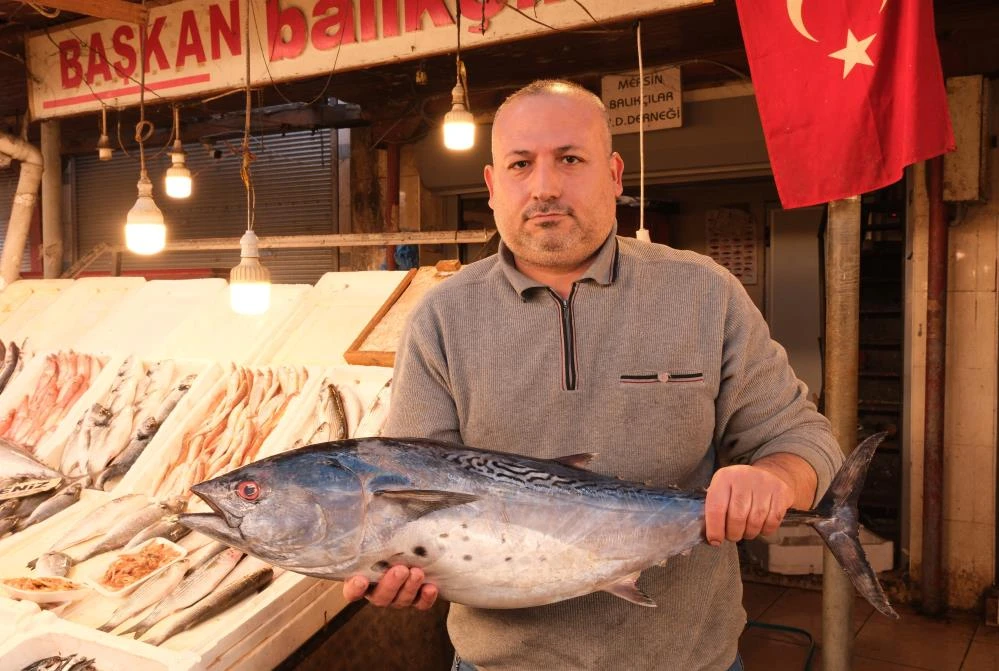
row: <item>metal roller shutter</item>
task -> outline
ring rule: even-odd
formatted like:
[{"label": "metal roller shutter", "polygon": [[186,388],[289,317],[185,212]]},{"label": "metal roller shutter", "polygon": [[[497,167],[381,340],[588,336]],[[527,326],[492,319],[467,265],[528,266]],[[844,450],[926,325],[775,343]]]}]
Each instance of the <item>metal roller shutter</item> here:
[{"label": "metal roller shutter", "polygon": [[[6,239],[7,229],[12,210],[14,197],[20,172],[19,163],[14,161],[9,168],[0,170],[0,250]],[[30,271],[30,238],[25,248],[20,269],[22,273]],[[40,200],[40,191],[38,195]]]},{"label": "metal roller shutter", "polygon": [[[335,233],[336,206],[335,162],[330,153],[331,131],[322,130],[252,138],[251,150],[255,157],[251,167],[256,197],[255,229],[260,236]],[[246,195],[240,176],[239,140],[215,145],[224,154],[217,160],[199,143],[185,145],[187,164],[194,176],[192,197],[182,201],[166,197],[162,180],[170,162],[167,150],[147,147],[146,160],[155,198],[166,219],[168,240],[241,236],[246,226]],[[78,231],[78,254],[84,255],[99,243],[122,244],[125,215],[135,202],[139,168],[138,155],[125,156],[119,149],[112,160],[105,163],[90,155],[76,158],[76,223]],[[315,283],[323,273],[336,269],[336,249],[290,250],[263,250],[263,263],[271,270],[273,281],[280,283]],[[169,252],[146,258],[128,253],[123,255],[122,268],[127,271],[150,269],[210,269],[224,275],[240,260],[236,250],[220,252]],[[89,269],[103,271],[110,270],[110,258],[106,255]]]}]

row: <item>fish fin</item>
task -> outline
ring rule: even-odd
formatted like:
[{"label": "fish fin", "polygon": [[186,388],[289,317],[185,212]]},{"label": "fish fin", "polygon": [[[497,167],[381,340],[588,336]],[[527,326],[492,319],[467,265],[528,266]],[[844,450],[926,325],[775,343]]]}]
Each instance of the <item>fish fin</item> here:
[{"label": "fish fin", "polygon": [[602,590],[612,595],[638,605],[646,607],[657,607],[656,602],[639,588],[637,587],[636,583],[641,573],[635,573],[620,579]]},{"label": "fish fin", "polygon": [[585,469],[589,464],[597,455],[597,453],[580,453],[576,454],[568,455],[552,459],[551,461],[570,467],[580,469]]},{"label": "fish fin", "polygon": [[464,493],[433,490],[375,490],[372,495],[402,506],[412,518],[416,519],[436,511],[472,502],[478,500],[478,496]]},{"label": "fish fin", "polygon": [[882,614],[897,619],[898,615],[889,602],[873,568],[868,561],[859,538],[857,502],[866,477],[868,465],[876,449],[888,434],[884,432],[870,436],[853,450],[837,473],[824,496],[812,513],[816,513],[820,518],[807,521],[819,533],[841,567],[848,575],[859,593]]}]

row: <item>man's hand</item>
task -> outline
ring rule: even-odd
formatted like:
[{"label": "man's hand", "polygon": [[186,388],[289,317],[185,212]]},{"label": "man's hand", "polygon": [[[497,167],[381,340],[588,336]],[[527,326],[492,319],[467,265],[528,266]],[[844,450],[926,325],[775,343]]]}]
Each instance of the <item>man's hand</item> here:
[{"label": "man's hand", "polygon": [[807,462],[793,454],[781,453],[764,457],[750,466],[736,465],[722,468],[716,471],[708,488],[705,504],[706,538],[711,545],[720,545],[723,540],[737,541],[775,532],[780,525],[787,510],[792,506],[804,509],[811,507],[817,481],[814,471]]},{"label": "man's hand", "polygon": [[429,610],[437,599],[438,589],[434,584],[424,584],[425,576],[420,568],[409,568],[400,565],[392,567],[385,573],[372,591],[368,593],[369,581],[361,576],[354,576],[343,582],[343,595],[349,601],[356,601],[364,597],[375,606],[399,608],[413,607],[419,610]]}]

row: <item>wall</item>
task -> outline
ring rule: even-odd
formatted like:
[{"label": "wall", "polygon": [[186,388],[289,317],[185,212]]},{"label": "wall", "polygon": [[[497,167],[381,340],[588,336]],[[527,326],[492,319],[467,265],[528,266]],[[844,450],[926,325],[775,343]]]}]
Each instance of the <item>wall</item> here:
[{"label": "wall", "polygon": [[[976,608],[982,593],[994,580],[997,425],[997,291],[996,266],[999,253],[999,152],[992,146],[988,160],[991,178],[989,202],[968,205],[949,231],[945,405],[943,563],[947,584],[949,605],[959,608]],[[910,470],[905,486],[910,504],[909,554],[912,577],[919,580],[921,559],[922,484],[925,371],[925,322],[926,318],[928,205],[926,197],[924,165],[917,165],[912,171],[906,276],[906,349],[907,367],[903,449],[908,451]],[[999,108],[994,95],[991,108],[992,134],[996,134]]]}]

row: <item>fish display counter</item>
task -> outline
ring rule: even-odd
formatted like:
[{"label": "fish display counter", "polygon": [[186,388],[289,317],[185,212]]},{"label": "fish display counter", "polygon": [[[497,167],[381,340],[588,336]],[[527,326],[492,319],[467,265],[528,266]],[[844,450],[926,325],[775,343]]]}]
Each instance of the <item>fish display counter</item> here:
[{"label": "fish display counter", "polygon": [[[271,668],[297,649],[346,605],[339,584],[277,569],[179,525],[174,514],[210,510],[187,490],[193,484],[269,456],[310,443],[379,434],[389,406],[392,368],[346,365],[342,354],[405,278],[406,272],[329,273],[316,285],[274,285],[270,312],[257,318],[232,314],[224,281],[93,278],[59,285],[59,297],[8,332],[19,338],[59,347],[33,348],[16,362],[6,389],[0,389],[0,670],[18,669],[55,652],[113,659],[96,668],[191,669]],[[44,339],[34,331],[57,323],[52,307],[61,302],[70,322],[86,310],[91,300],[95,311]],[[5,502],[3,493],[25,479],[50,488]],[[24,287],[10,297],[10,322],[36,293]]]}]

